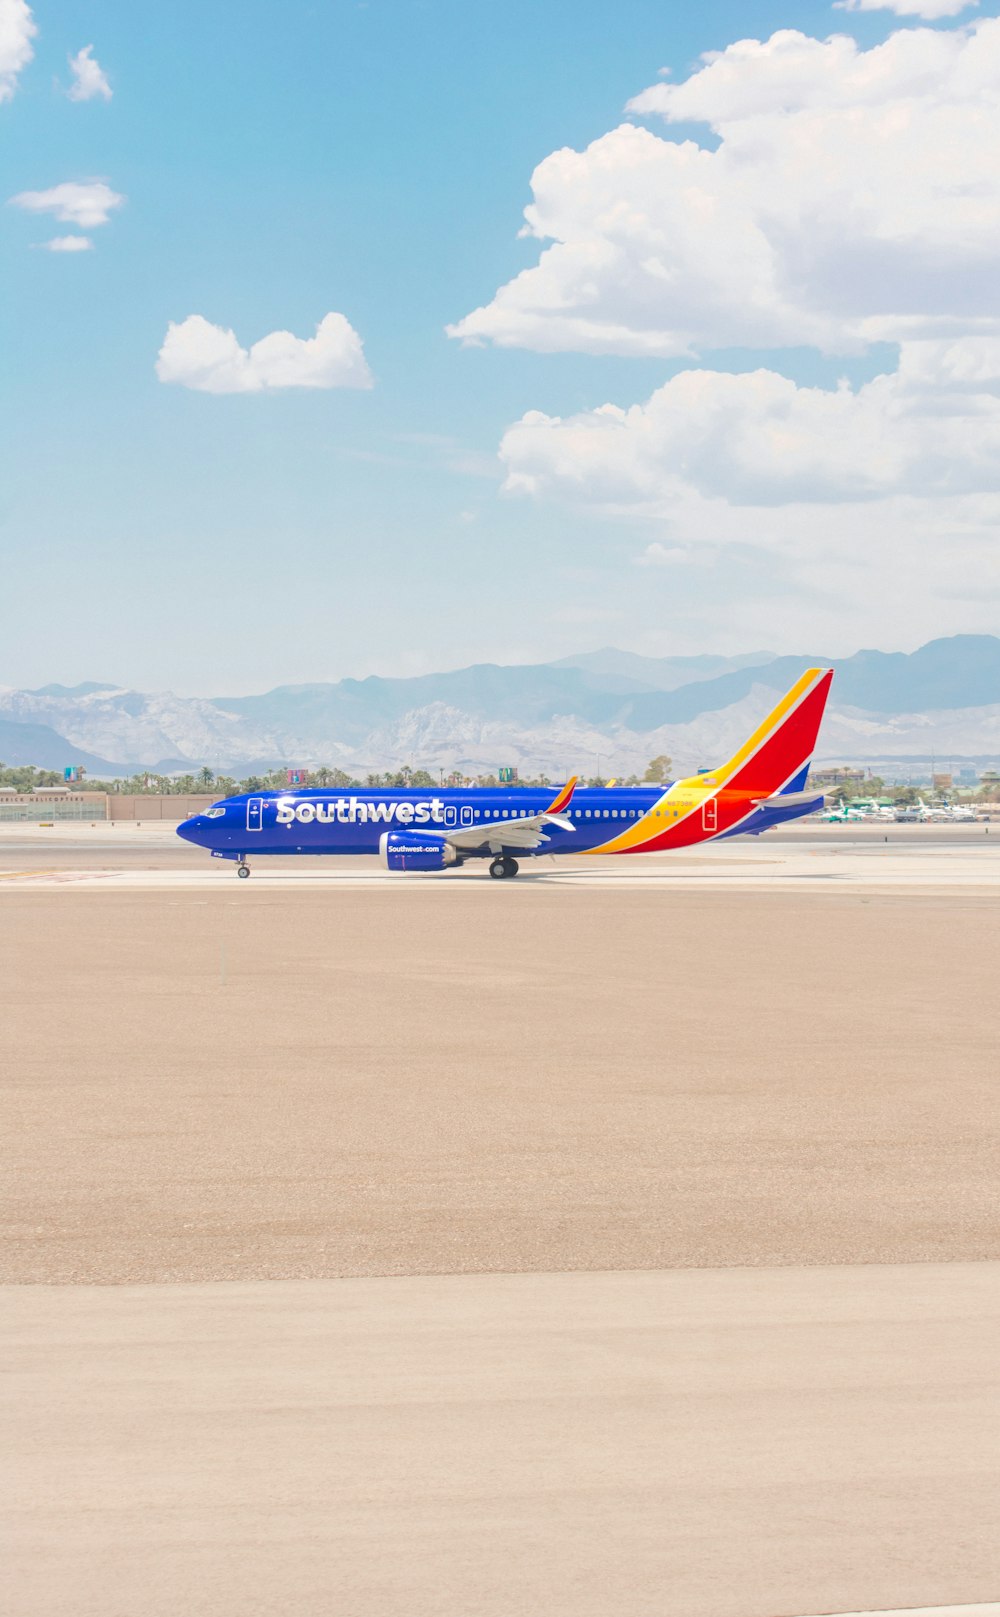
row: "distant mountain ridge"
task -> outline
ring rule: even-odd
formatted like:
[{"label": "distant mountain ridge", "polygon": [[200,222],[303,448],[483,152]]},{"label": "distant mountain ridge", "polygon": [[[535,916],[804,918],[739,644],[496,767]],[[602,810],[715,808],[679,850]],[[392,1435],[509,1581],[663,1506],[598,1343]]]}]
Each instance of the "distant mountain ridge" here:
[{"label": "distant mountain ridge", "polygon": [[0,758],[57,767],[71,761],[108,772],[155,766],[158,760],[245,774],[287,761],[375,771],[404,764],[481,773],[504,762],[549,773],[572,767],[630,772],[660,750],[695,768],[742,738],[772,700],[808,666],[836,667],[831,707],[820,740],[825,755],[849,746],[858,759],[867,745],[874,751],[988,753],[994,748],[1000,702],[1000,637],[960,635],[934,640],[910,654],[866,650],[838,661],[821,655],[776,656],[772,653],[652,659],[612,648],[536,665],[476,665],[443,673],[281,686],[264,693],[230,698],[180,698],[168,693],[147,694],[96,682],[0,692]]},{"label": "distant mountain ridge", "polygon": [[[719,659],[725,670],[678,686],[653,688],[622,672],[604,674],[570,660],[540,665],[477,665],[447,673],[390,680],[375,675],[361,681],[281,687],[259,696],[213,699],[215,705],[263,724],[333,722],[341,738],[354,741],[370,728],[436,701],[495,720],[513,720],[528,725],[558,717],[576,717],[592,724],[627,727],[641,734],[669,723],[687,723],[703,713],[720,710],[742,699],[757,682],[774,689],[790,687],[804,667],[835,665],[837,700],[869,711],[899,713],[983,705],[1000,699],[1000,637],[957,636],[929,643],[913,654],[864,651],[837,662],[824,655],[765,657],[765,662],[748,664],[745,658]],[[639,659],[669,665],[672,673],[680,659]]]},{"label": "distant mountain ridge", "polygon": [[9,767],[31,766],[47,769],[63,769],[68,763],[81,766],[94,774],[114,776],[124,772],[123,765],[80,749],[49,726],[36,724],[14,722],[0,717],[0,760]]},{"label": "distant mountain ridge", "polygon": [[620,676],[646,688],[672,690],[689,683],[711,679],[743,667],[759,667],[774,660],[777,654],[765,651],[749,653],[731,657],[708,654],[654,658],[610,648],[560,659],[548,666],[578,668],[595,675]]}]

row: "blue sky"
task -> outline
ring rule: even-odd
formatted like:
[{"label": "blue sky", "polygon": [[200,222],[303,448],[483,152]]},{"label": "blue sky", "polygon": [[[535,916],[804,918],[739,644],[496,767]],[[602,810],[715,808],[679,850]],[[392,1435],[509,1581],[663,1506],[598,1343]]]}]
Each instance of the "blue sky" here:
[{"label": "blue sky", "polygon": [[[907,580],[893,610],[884,609],[886,580],[900,565],[898,542],[884,569],[869,571],[869,546],[842,577],[796,555],[794,536],[755,537],[762,495],[699,487],[696,507],[678,524],[668,485],[653,499],[627,488],[616,469],[613,495],[548,464],[531,492],[504,491],[498,446],[527,412],[583,419],[608,401],[628,411],[683,370],[745,373],[761,366],[805,388],[858,387],[896,364],[895,328],[858,341],[729,341],[704,327],[694,356],[630,351],[540,350],[519,334],[470,347],[444,333],[539,259],[539,240],[518,238],[534,167],[564,146],[581,151],[625,122],[624,105],[669,68],[671,85],[689,78],[701,53],[793,28],[816,39],[847,32],[866,50],[904,27],[950,32],[998,11],[992,4],[937,22],[807,3],[521,0],[499,7],[438,0],[146,5],[37,0],[33,57],[0,107],[4,197],[100,178],[126,199],[81,252],[46,252],[43,243],[74,228],[14,203],[1,209],[7,290],[2,312],[5,473],[0,491],[0,684],[99,679],[187,693],[224,694],[347,675],[420,672],[476,660],[539,660],[611,643],[654,654],[758,648],[846,654],[872,641],[905,649],[936,633],[989,627],[990,551],[965,554],[962,589],[946,600],[933,572]],[[211,393],[159,380],[154,366],[169,324],[197,314],[249,345],[275,330],[308,339],[329,311],[341,313],[360,336],[374,385]],[[71,101],[68,58],[91,43],[112,97]],[[661,139],[720,144],[708,124],[639,120]],[[800,496],[766,492],[764,509],[804,509]],[[939,509],[940,544],[970,517]],[[740,530],[704,526],[721,499]],[[937,528],[920,507],[920,545],[933,545]],[[892,492],[897,501],[930,497],[916,486]]]}]

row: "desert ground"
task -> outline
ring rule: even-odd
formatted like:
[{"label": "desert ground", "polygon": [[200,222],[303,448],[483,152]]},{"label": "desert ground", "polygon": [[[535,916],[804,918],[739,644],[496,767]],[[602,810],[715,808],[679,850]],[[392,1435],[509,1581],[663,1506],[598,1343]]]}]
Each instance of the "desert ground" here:
[{"label": "desert ground", "polygon": [[2,1269],[8,1364],[5,1608],[20,1617],[60,1614],[437,1613],[664,1613],[677,1617],[786,1617],[1000,1601],[997,1324],[1000,1310],[997,1083],[1000,838],[903,826],[891,837],[791,833],[664,860],[538,862],[515,882],[495,883],[475,868],[442,878],[391,878],[366,861],[258,861],[250,882],[156,829],[2,827],[0,840],[0,945],[7,1165]]}]

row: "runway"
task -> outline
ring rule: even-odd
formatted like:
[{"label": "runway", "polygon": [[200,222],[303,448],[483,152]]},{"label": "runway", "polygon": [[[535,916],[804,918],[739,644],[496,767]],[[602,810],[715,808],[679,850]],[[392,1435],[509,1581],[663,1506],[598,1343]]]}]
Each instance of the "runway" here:
[{"label": "runway", "polygon": [[1000,1591],[996,1320],[1000,1285],[996,844],[985,835],[879,843],[818,837],[730,844],[671,860],[585,861],[500,884],[474,869],[444,878],[391,878],[364,862],[258,864],[250,881],[163,836],[43,831],[0,835],[0,982],[8,1175],[0,1274],[10,1362],[4,1607],[16,1617],[298,1613],[383,1617],[449,1610],[582,1617],[613,1610],[681,1617],[786,1617],[994,1601]]},{"label": "runway", "polygon": [[1000,910],[989,892],[674,890],[589,884],[406,881],[318,890],[239,882],[231,876],[210,888],[3,888],[0,951],[13,1226],[0,1253],[0,1278],[61,1283],[316,1277],[375,1274],[943,1260],[997,1257],[996,979]]},{"label": "runway", "polygon": [[[839,887],[1000,890],[1000,825],[863,825],[812,825],[769,832],[761,838],[728,839],[681,853],[619,857],[543,857],[522,859],[517,885],[603,886],[633,890],[646,885],[660,890],[744,887],[766,889],[789,885],[811,891],[831,883]],[[13,884],[22,889],[57,887],[176,890],[208,890],[235,883],[235,868],[178,839],[170,824],[117,822],[81,827],[70,822],[50,827],[0,824],[0,891]],[[274,857],[251,858],[253,885],[285,890],[387,887],[399,892],[460,891],[491,881],[485,861],[470,861],[459,870],[435,875],[390,875],[375,857]]]},{"label": "runway", "polygon": [[1000,1264],[626,1274],[537,1275],[125,1288],[25,1288],[3,1296],[12,1336],[10,1442],[22,1467],[23,1508],[4,1576],[18,1588],[18,1617],[229,1617],[278,1612],[500,1617],[544,1611],[552,1617],[754,1617],[991,1600],[998,1587],[996,1461]]}]

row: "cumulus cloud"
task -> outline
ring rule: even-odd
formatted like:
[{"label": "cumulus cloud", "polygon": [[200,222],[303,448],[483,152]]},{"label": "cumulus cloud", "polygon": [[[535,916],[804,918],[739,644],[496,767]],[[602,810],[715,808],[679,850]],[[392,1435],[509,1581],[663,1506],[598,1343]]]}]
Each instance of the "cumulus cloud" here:
[{"label": "cumulus cloud", "polygon": [[286,331],[272,332],[247,349],[242,348],[233,331],[211,323],[198,314],[170,324],[155,366],[160,381],[216,394],[253,392],[294,387],[321,388],[370,388],[373,384],[359,335],[341,313],[329,312],[320,322],[313,338],[301,339]]},{"label": "cumulus cloud", "polygon": [[[887,608],[912,637],[937,634],[959,600],[963,628],[986,629],[995,615],[1000,497],[1000,288],[993,261],[1000,223],[1000,18],[948,29],[907,28],[867,51],[845,35],[819,40],[790,29],[706,55],[682,83],[655,83],[630,104],[634,116],[664,121],[667,132],[622,124],[582,151],[554,151],[535,171],[525,234],[543,243],[538,261],[449,331],[464,342],[595,353],[692,358],[727,347],[864,352],[875,339],[898,344],[898,369],[855,388],[801,387],[782,374],[782,358],[747,375],[687,366],[639,405],[606,404],[566,416],[530,411],[506,431],[500,449],[509,494],[552,500],[609,519],[610,581],[629,557],[643,569],[643,595],[669,616],[707,603],[711,624],[727,600],[750,635],[798,637],[805,622],[816,644],[883,633]],[[675,128],[701,123],[715,139],[698,145]]]},{"label": "cumulus cloud", "polygon": [[31,10],[25,0],[0,0],[0,102],[10,99],[15,91],[19,74],[32,59],[34,54],[32,42],[37,33]]},{"label": "cumulus cloud", "polygon": [[73,253],[92,249],[93,243],[88,237],[80,235],[68,235],[51,239],[44,243],[38,244],[48,251],[66,253]]},{"label": "cumulus cloud", "polygon": [[963,341],[905,347],[899,374],[877,378],[855,392],[798,387],[777,373],[684,372],[632,409],[606,406],[562,419],[532,411],[506,432],[501,447],[509,493],[544,498],[608,518],[620,570],[633,531],[632,555],[667,612],[710,577],[713,599],[737,610],[745,632],[799,639],[805,630],[817,644],[883,632],[887,614],[910,635],[927,638],[942,632],[943,614],[954,625],[955,602],[961,602],[961,626],[987,632],[995,619],[1000,519],[997,467],[1000,450],[1000,344]]},{"label": "cumulus cloud", "polygon": [[1000,338],[904,343],[898,371],[853,390],[800,387],[770,370],[738,376],[716,371],[682,371],[640,405],[625,409],[610,404],[563,419],[531,411],[507,431],[501,445],[508,493],[552,499],[612,519],[618,542],[630,523],[642,537],[632,559],[662,583],[668,603],[680,588],[686,595],[700,566],[724,594],[740,578],[740,621],[762,633],[789,613],[818,637],[868,633],[887,608],[918,637],[941,633],[941,613],[960,600],[966,628],[988,629],[996,601],[1000,518]]},{"label": "cumulus cloud", "polygon": [[979,4],[979,0],[834,0],[834,9],[849,11],[866,11],[889,10],[898,16],[909,17],[913,16],[926,20],[936,20],[953,17]]},{"label": "cumulus cloud", "polygon": [[678,499],[693,495],[738,507],[869,502],[895,497],[948,498],[996,491],[1000,461],[1000,339],[965,338],[953,341],[918,341],[902,345],[898,372],[878,377],[853,392],[845,383],[835,391],[800,386],[769,369],[738,375],[708,370],[681,371],[642,404],[625,409],[610,404],[563,419],[531,411],[507,431],[500,447],[508,492],[555,495],[615,509],[669,514]]},{"label": "cumulus cloud", "polygon": [[106,75],[92,54],[94,48],[92,44],[84,47],[74,56],[69,58],[69,63],[73,76],[73,82],[67,93],[70,100],[81,102],[99,98],[109,101],[112,97],[112,91]]},{"label": "cumulus cloud", "polygon": [[17,194],[9,199],[12,204],[33,213],[51,213],[60,221],[75,225],[85,230],[105,224],[112,211],[122,206],[126,200],[124,196],[115,192],[103,181],[66,182],[44,191],[28,191]]},{"label": "cumulus cloud", "polygon": [[730,346],[815,345],[828,352],[859,351],[873,338],[930,334],[944,321],[959,332],[998,317],[995,245],[1000,224],[1000,19],[986,19],[956,30],[907,28],[867,51],[845,35],[818,41],[792,29],[709,53],[685,82],[654,84],[629,103],[633,114],[674,124],[705,123],[719,140],[714,150],[626,123],[584,149],[555,151],[534,170],[526,234],[549,243],[536,264],[499,289],[492,301],[447,329],[464,342],[528,348],[671,357]]}]

